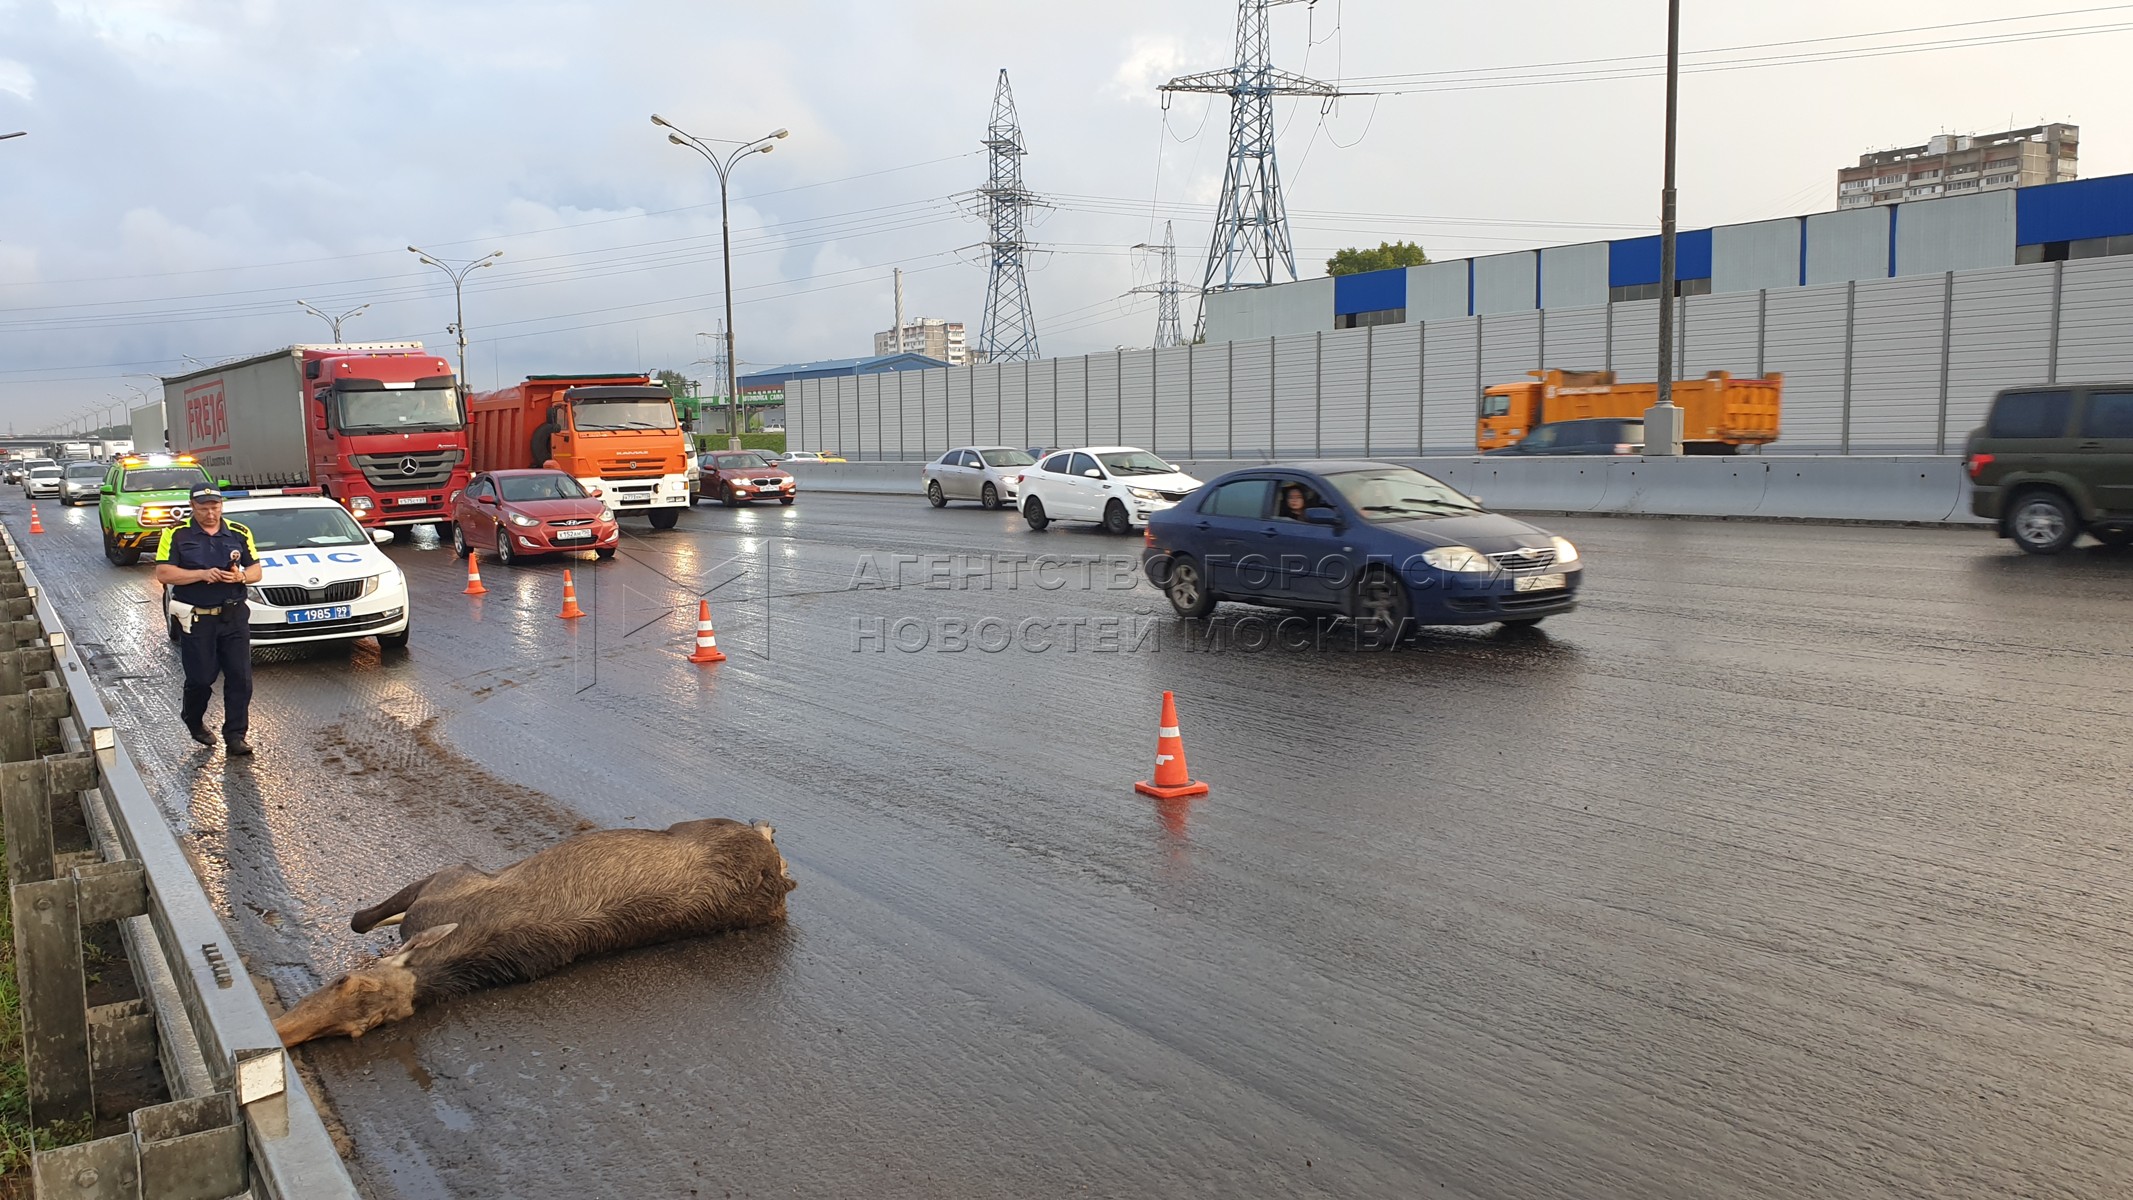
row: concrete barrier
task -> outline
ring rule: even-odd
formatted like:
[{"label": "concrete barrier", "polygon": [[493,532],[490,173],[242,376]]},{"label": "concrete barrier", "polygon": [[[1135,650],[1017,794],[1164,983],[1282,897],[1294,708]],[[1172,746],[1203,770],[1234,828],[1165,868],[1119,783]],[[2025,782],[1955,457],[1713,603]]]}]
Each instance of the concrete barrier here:
[{"label": "concrete barrier", "polygon": [[1969,514],[1968,481],[1959,459],[1932,457],[1867,458],[1793,458],[1769,459],[1769,485],[1759,515],[1812,519],[1861,519],[1932,523],[1972,523],[1978,520]]},{"label": "concrete barrier", "polygon": [[[1530,457],[1472,455],[1390,460],[1419,469],[1480,498],[1499,511],[1949,524],[1978,524],[1969,513],[1969,485],[1958,456],[1838,456]],[[1227,471],[1262,464],[1254,462],[1195,461],[1188,467],[1198,478],[1211,479]]]},{"label": "concrete barrier", "polygon": [[1764,461],[1741,458],[1680,457],[1676,458],[1612,458],[1607,461],[1607,490],[1600,502],[1589,511],[1628,515],[1664,515],[1720,517],[1757,516],[1764,502],[1769,471]]},{"label": "concrete barrier", "polygon": [[[1837,456],[1647,457],[1495,457],[1471,455],[1396,460],[1477,496],[1499,511],[1948,524],[1976,524],[1969,514],[1969,485],[1958,456],[1844,457]],[[801,492],[922,495],[922,462],[795,463]],[[1233,470],[1270,464],[1254,461],[1193,460],[1177,462],[1179,468],[1204,481]]]},{"label": "concrete barrier", "polygon": [[923,495],[922,469],[925,462],[876,462],[816,463],[803,462],[786,465],[797,481],[799,493],[819,492]]}]

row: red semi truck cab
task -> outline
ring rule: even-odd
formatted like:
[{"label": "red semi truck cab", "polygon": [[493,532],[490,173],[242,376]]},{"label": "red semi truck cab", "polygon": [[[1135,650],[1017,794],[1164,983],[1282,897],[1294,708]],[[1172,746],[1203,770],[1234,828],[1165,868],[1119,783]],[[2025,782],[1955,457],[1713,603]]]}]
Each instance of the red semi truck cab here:
[{"label": "red semi truck cab", "polygon": [[301,345],[165,380],[165,419],[175,452],[193,454],[210,473],[236,487],[319,486],[368,528],[450,523],[450,498],[468,484],[470,461],[464,406],[448,361],[426,351],[419,342],[332,345]]}]

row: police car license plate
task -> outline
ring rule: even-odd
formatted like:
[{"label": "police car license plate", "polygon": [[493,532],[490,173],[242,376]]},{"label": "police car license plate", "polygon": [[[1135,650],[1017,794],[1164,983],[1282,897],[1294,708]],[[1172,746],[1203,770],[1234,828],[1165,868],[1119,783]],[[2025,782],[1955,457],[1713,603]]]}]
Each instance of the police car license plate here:
[{"label": "police car license plate", "polygon": [[579,529],[575,530],[561,530],[556,532],[555,538],[558,542],[567,541],[586,541],[592,539],[593,535],[592,530]]},{"label": "police car license plate", "polygon": [[1517,577],[1514,583],[1514,592],[1527,592],[1563,589],[1567,586],[1566,575],[1560,573],[1537,576]]},{"label": "police car license plate", "polygon": [[346,605],[339,606],[319,607],[290,610],[286,615],[286,621],[291,624],[308,623],[349,619],[352,610]]}]

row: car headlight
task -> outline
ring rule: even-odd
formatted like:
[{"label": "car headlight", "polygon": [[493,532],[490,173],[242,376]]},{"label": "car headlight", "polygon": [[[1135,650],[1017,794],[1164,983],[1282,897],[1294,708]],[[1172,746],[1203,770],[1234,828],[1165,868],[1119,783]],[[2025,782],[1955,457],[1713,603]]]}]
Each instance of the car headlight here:
[{"label": "car headlight", "polygon": [[616,512],[610,507],[603,507],[600,514],[600,520],[608,522],[612,522],[616,520]]},{"label": "car headlight", "polygon": [[1494,564],[1484,555],[1470,547],[1462,546],[1448,546],[1428,550],[1421,556],[1426,563],[1440,570],[1457,573],[1483,573],[1493,570]]},{"label": "car headlight", "polygon": [[539,526],[542,521],[515,512],[507,514],[510,523],[516,526],[530,528]]},{"label": "car headlight", "polygon": [[114,515],[125,517],[136,517],[140,511],[140,506],[120,503],[114,503]]},{"label": "car headlight", "polygon": [[1579,552],[1573,543],[1561,536],[1553,536],[1551,540],[1556,552],[1556,564],[1561,565],[1576,562],[1579,558]]},{"label": "car headlight", "polygon": [[1151,489],[1128,487],[1129,494],[1136,498],[1144,500],[1161,500],[1161,493]]},{"label": "car headlight", "polygon": [[362,579],[363,586],[360,595],[365,596],[373,594],[381,587],[386,576],[382,573]]},{"label": "car headlight", "polygon": [[249,602],[267,606],[268,602],[260,586],[253,585],[246,588]]}]

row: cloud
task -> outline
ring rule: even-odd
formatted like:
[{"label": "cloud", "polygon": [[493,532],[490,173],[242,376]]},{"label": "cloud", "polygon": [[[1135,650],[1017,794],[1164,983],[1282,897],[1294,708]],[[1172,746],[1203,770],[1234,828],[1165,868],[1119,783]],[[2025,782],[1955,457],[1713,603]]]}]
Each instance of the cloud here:
[{"label": "cloud", "polygon": [[1108,94],[1126,101],[1160,106],[1162,96],[1158,86],[1178,76],[1207,68],[1187,65],[1186,55],[1179,39],[1160,35],[1140,35],[1133,38],[1125,56],[1112,73],[1106,88]]},{"label": "cloud", "polygon": [[35,100],[36,79],[28,66],[12,59],[0,59],[0,91],[11,94],[26,102]]}]

